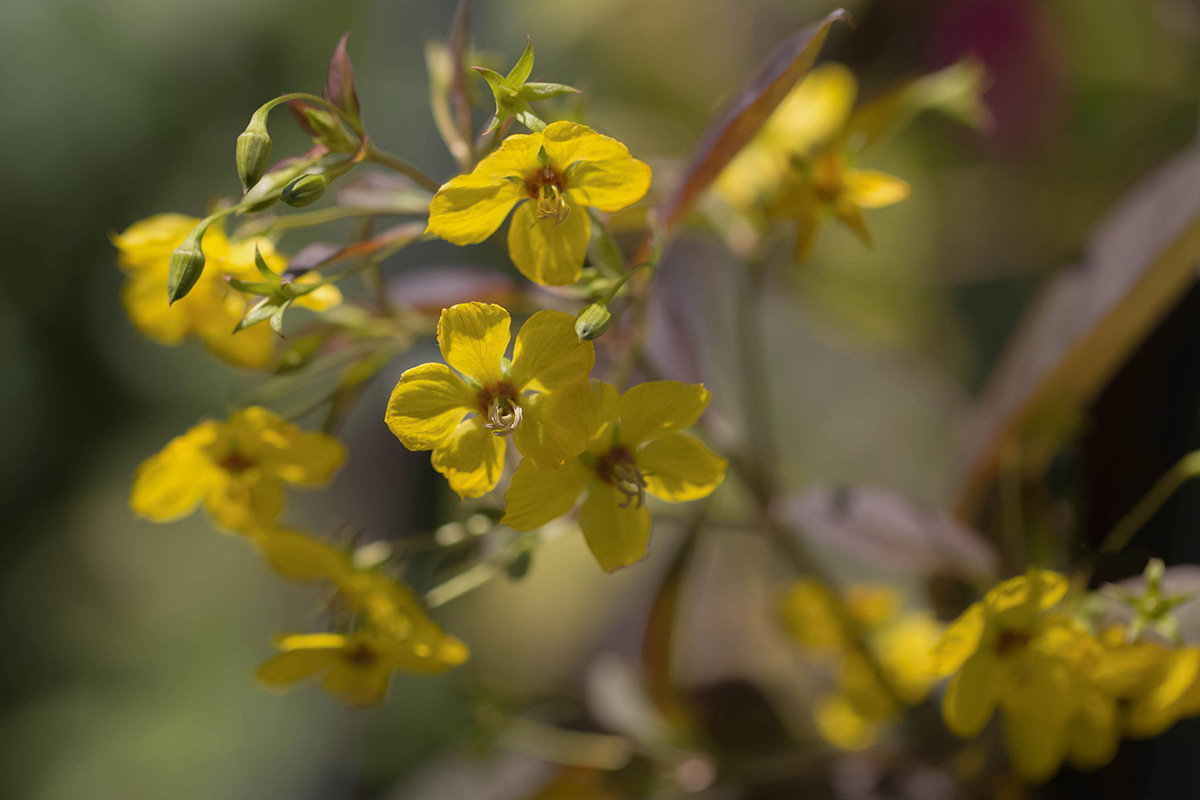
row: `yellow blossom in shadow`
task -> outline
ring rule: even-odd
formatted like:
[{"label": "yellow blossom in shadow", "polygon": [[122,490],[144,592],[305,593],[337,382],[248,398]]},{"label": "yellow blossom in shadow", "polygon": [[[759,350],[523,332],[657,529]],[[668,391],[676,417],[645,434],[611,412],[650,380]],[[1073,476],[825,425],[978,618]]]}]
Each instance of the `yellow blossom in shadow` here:
[{"label": "yellow blossom in shadow", "polygon": [[436,334],[446,364],[426,363],[405,371],[394,388],[384,419],[397,438],[410,450],[433,450],[432,463],[461,497],[479,497],[499,483],[508,435],[523,455],[544,466],[556,466],[579,454],[590,434],[581,412],[582,393],[565,391],[586,381],[595,360],[592,343],[578,340],[572,315],[547,309],[536,313],[526,321],[517,334],[511,363],[505,356],[510,340],[511,315],[500,306],[472,301],[443,310]]},{"label": "yellow blossom in shadow", "polygon": [[619,396],[614,386],[595,380],[579,387],[581,416],[592,434],[582,455],[555,468],[541,467],[526,457],[518,467],[505,496],[506,508],[502,523],[518,531],[533,530],[570,511],[581,493],[585,495],[578,519],[586,542],[602,568],[610,572],[633,563],[645,555],[652,521],[644,503],[646,494],[671,502],[691,501],[707,496],[722,482],[727,462],[696,438],[680,431],[695,424],[711,398],[705,386],[666,380],[638,384]]},{"label": "yellow blossom in shadow", "polygon": [[[259,237],[231,243],[218,225],[210,226],[202,241],[206,262],[203,274],[187,296],[169,305],[166,288],[171,254],[200,220],[177,214],[161,214],[139,221],[112,239],[118,250],[118,262],[128,277],[122,289],[122,301],[132,323],[143,335],[161,344],[178,345],[190,337],[199,338],[214,355],[233,366],[260,369],[271,366],[275,336],[265,324],[234,332],[247,307],[247,298],[228,284],[225,276],[251,281],[260,279],[254,260],[256,246],[268,267],[281,274],[288,264],[268,239]],[[343,297],[335,286],[324,286],[296,300],[297,305],[320,311],[339,304]],[[298,279],[300,283],[321,280],[318,274],[310,273]]]},{"label": "yellow blossom in shadow", "polygon": [[219,526],[241,532],[278,516],[283,506],[284,483],[306,488],[324,486],[346,459],[342,444],[326,434],[304,432],[262,407],[250,407],[235,412],[226,423],[207,419],[168,443],[162,451],[142,463],[136,472],[130,496],[130,507],[138,514],[156,522],[168,522],[191,514],[201,502]]},{"label": "yellow blossom in shadow", "polygon": [[467,647],[454,637],[445,636],[433,645],[396,639],[364,628],[349,634],[330,633],[288,634],[276,638],[275,647],[282,651],[258,667],[256,677],[268,687],[284,690],[311,678],[319,678],[320,688],[350,704],[362,706],[378,705],[384,700],[392,673],[399,671],[435,674],[463,663],[468,657]]},{"label": "yellow blossom in shadow", "polygon": [[459,245],[480,243],[492,235],[516,207],[508,231],[508,251],[515,265],[529,280],[546,285],[567,285],[579,279],[590,235],[589,207],[604,212],[616,212],[639,201],[647,192],[652,178],[649,166],[631,156],[625,145],[579,124],[563,121],[551,123],[540,133],[511,135],[468,174],[457,176],[441,187],[431,202],[427,232]]}]

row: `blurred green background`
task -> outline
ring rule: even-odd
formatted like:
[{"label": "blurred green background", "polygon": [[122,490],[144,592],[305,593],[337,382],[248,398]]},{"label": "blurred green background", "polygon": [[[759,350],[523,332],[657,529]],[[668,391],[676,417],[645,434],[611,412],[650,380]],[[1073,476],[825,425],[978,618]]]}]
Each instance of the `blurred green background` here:
[{"label": "blurred green background", "polygon": [[[321,3],[305,0],[11,0],[0,5],[0,87],[4,111],[3,230],[7,264],[0,274],[0,495],[5,523],[0,794],[23,798],[375,797],[437,759],[475,727],[459,681],[399,678],[386,707],[373,713],[351,712],[312,690],[277,698],[261,692],[250,679],[274,632],[309,621],[302,593],[275,580],[240,542],[213,533],[201,517],[162,528],[134,519],[124,504],[134,466],[202,415],[223,413],[251,384],[190,346],[168,349],[140,339],[124,317],[110,234],[160,210],[198,214],[212,195],[236,191],[233,142],[258,104],[289,90],[319,91],[327,58],[346,29],[368,124],[385,146],[444,178],[452,169],[428,114],[423,42],[448,31],[454,4],[391,0]],[[870,480],[936,503],[943,500],[962,413],[1041,279],[1073,258],[1091,225],[1136,180],[1195,137],[1200,76],[1200,11],[1188,0],[883,0],[847,3],[859,27],[836,31],[825,53],[854,67],[864,95],[974,52],[990,69],[995,130],[977,134],[940,119],[922,119],[872,163],[913,183],[913,199],[869,218],[878,246],[868,252],[843,231],[826,230],[811,269],[795,277],[794,313],[779,342],[798,381],[789,440],[805,457],[785,465],[792,480]],[[740,90],[774,43],[838,4],[789,0],[483,0],[474,4],[472,28],[476,46],[514,60],[529,33],[537,50],[535,76],[582,87],[589,120],[669,175],[723,99]],[[576,536],[551,546],[523,584],[492,586],[451,608],[446,624],[477,651],[466,679],[506,694],[558,691],[577,684],[582,657],[654,577],[650,569],[605,580],[590,563]],[[333,514],[330,525],[382,526],[373,535],[391,535],[393,520],[428,521],[429,512],[407,488],[422,484],[425,462],[407,456],[379,422],[388,385],[366,396],[348,435],[354,466],[339,481],[334,497],[399,506],[388,523]],[[451,249],[422,246],[396,260],[394,269],[455,261]],[[276,152],[301,146],[299,137],[279,134]]]}]

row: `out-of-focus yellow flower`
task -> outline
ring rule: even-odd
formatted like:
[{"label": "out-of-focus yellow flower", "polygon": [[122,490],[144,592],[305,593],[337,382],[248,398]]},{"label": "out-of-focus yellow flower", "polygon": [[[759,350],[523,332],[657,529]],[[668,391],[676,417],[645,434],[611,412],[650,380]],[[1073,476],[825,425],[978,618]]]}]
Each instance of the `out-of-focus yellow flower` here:
[{"label": "out-of-focus yellow flower", "polygon": [[949,627],[933,654],[938,674],[953,674],[943,700],[943,715],[950,731],[967,738],[978,735],[998,707],[1003,711],[1005,739],[1015,773],[1029,781],[1045,781],[1068,759],[1079,768],[1095,768],[1111,759],[1120,740],[1116,698],[1097,678],[1097,670],[1104,657],[1104,646],[1077,621],[1051,611],[1065,596],[1069,584],[1063,575],[1033,568],[1025,574],[1000,583]]},{"label": "out-of-focus yellow flower", "polygon": [[590,221],[585,206],[605,212],[616,212],[642,199],[649,187],[652,173],[646,164],[633,158],[622,143],[576,123],[562,121],[549,124],[543,132],[508,136],[497,151],[482,159],[471,173],[453,178],[438,191],[431,203],[427,232],[459,245],[482,242],[494,233],[516,206],[508,231],[508,251],[515,265],[529,280],[548,285],[570,284],[579,278],[590,235]]},{"label": "out-of-focus yellow flower", "polygon": [[[266,368],[272,360],[274,336],[267,326],[255,326],[233,333],[247,308],[246,298],[226,282],[225,276],[248,280],[259,280],[254,258],[256,246],[270,269],[281,274],[287,263],[268,239],[258,237],[231,244],[219,226],[210,226],[202,241],[206,262],[204,273],[188,295],[173,304],[168,304],[166,286],[171,253],[200,220],[177,214],[160,214],[135,223],[113,239],[119,253],[118,262],[128,276],[122,291],[123,304],[134,326],[146,337],[165,345],[176,345],[195,335],[214,355],[232,365],[251,368]],[[324,286],[298,299],[296,304],[320,311],[341,303],[342,295],[335,286]],[[304,283],[320,280],[319,276],[310,272],[297,280]]]},{"label": "out-of-focus yellow flower", "polygon": [[797,257],[804,257],[810,251],[822,220],[830,216],[848,227],[867,245],[871,241],[861,210],[889,206],[907,197],[911,188],[906,182],[881,172],[851,168],[843,134],[854,107],[857,88],[853,74],[842,64],[827,64],[815,69],[788,95],[764,125],[758,136],[734,158],[715,182],[715,192],[730,208],[753,215],[762,213],[797,221]]},{"label": "out-of-focus yellow flower", "polygon": [[357,568],[348,553],[301,531],[277,525],[262,525],[248,531],[248,536],[264,554],[272,568],[286,578],[299,582],[328,582],[337,588],[339,599],[352,611],[363,616],[374,629],[396,640],[411,640],[433,646],[443,635],[442,631],[426,614],[422,605],[409,587],[378,570]]},{"label": "out-of-focus yellow flower", "polygon": [[855,585],[846,590],[844,604],[848,621],[857,626],[862,643],[869,649],[888,685],[882,685],[878,674],[844,629],[835,607],[836,599],[829,588],[817,580],[805,579],[792,586],[782,604],[783,623],[816,662],[834,667],[837,690],[820,697],[813,708],[814,721],[823,738],[838,748],[854,751],[865,749],[874,742],[885,723],[901,711],[895,700],[916,705],[926,697],[936,680],[930,653],[943,628],[925,612],[902,612],[900,594],[890,587],[879,585]]},{"label": "out-of-focus yellow flower", "polygon": [[670,502],[686,502],[707,496],[722,482],[727,462],[693,436],[679,432],[695,423],[709,402],[710,394],[703,385],[666,380],[638,384],[621,395],[610,385],[593,379],[582,394],[580,413],[592,435],[582,455],[555,468],[541,468],[530,459],[524,459],[514,474],[506,496],[506,510],[502,523],[520,532],[535,529],[570,511],[581,493],[586,493],[579,520],[586,542],[603,569],[610,572],[641,559],[647,550],[651,518],[644,506],[646,493]]},{"label": "out-of-focus yellow flower", "polygon": [[399,640],[365,628],[350,634],[328,633],[293,634],[278,637],[274,643],[281,652],[261,665],[256,672],[258,679],[272,688],[287,689],[300,682],[319,675],[322,689],[351,704],[365,706],[378,704],[384,700],[391,674],[396,671],[436,674],[463,663],[470,654],[465,645],[456,638],[446,635],[433,644],[422,641]]},{"label": "out-of-focus yellow flower", "polygon": [[584,447],[590,433],[581,411],[586,380],[594,362],[593,344],[577,340],[572,315],[544,309],[529,318],[517,334],[511,363],[504,357],[510,340],[510,315],[503,307],[474,301],[445,308],[438,322],[438,341],[446,364],[426,363],[405,371],[393,391],[385,416],[387,425],[405,446],[413,450],[433,450],[432,463],[461,497],[477,497],[495,488],[500,478],[508,434],[520,452],[532,461],[550,468],[576,456]]},{"label": "out-of-focus yellow flower", "polygon": [[240,532],[275,518],[283,508],[283,483],[309,488],[323,486],[346,459],[344,448],[335,438],[319,433],[304,432],[264,408],[251,407],[235,412],[226,423],[207,419],[170,442],[162,451],[142,463],[136,473],[129,501],[133,511],[155,522],[168,522],[191,514],[201,502],[219,525]]},{"label": "out-of-focus yellow flower", "polygon": [[1124,642],[1124,629],[1116,628],[1116,635],[1102,636],[1102,639],[1119,639],[1107,648],[1099,670],[1099,680],[1128,700],[1122,726],[1127,735],[1139,738],[1155,736],[1165,731],[1181,719],[1200,715],[1200,647],[1171,648],[1154,642]]}]

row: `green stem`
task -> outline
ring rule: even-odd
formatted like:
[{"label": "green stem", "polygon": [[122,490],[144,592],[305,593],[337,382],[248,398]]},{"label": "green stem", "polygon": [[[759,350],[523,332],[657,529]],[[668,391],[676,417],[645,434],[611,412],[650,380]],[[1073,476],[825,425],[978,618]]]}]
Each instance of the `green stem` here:
[{"label": "green stem", "polygon": [[440,189],[441,185],[412,165],[396,156],[377,148],[368,140],[367,147],[366,160],[385,166],[407,176],[423,188],[434,194]]},{"label": "green stem", "polygon": [[255,115],[266,115],[273,109],[281,104],[295,100],[303,100],[320,106],[333,113],[349,127],[360,139],[365,137],[365,131],[360,121],[349,115],[343,110],[325,98],[310,93],[296,92],[276,97],[266,103],[256,111]]},{"label": "green stem", "polygon": [[502,566],[490,561],[481,561],[428,591],[425,596],[426,604],[429,608],[436,608],[462,596],[483,585],[500,573]]},{"label": "green stem", "polygon": [[1185,456],[1163,475],[1108,534],[1101,547],[1101,552],[1114,553],[1123,549],[1136,534],[1158,511],[1173,494],[1179,488],[1190,479],[1200,476],[1200,451],[1195,451]]}]

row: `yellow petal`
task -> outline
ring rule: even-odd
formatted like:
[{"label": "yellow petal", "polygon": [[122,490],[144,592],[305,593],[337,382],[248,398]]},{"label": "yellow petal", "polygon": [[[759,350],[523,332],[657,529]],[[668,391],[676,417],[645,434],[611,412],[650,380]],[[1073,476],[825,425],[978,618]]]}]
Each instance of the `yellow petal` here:
[{"label": "yellow petal", "polygon": [[521,423],[512,434],[514,444],[523,455],[541,467],[555,467],[577,456],[585,449],[592,431],[587,425],[585,405],[588,399],[587,384],[580,383],[576,386],[550,393],[540,393],[523,396],[520,401],[523,414]]},{"label": "yellow petal", "polygon": [[939,676],[946,676],[958,670],[978,649],[986,624],[984,609],[982,603],[974,603],[958,618],[947,627],[933,651],[933,672]]},{"label": "yellow petal", "polygon": [[287,269],[287,259],[276,251],[274,244],[271,240],[264,237],[251,237],[229,245],[227,254],[218,266],[221,274],[249,280],[261,280],[255,257],[256,249],[270,270],[280,275]]},{"label": "yellow petal", "polygon": [[386,667],[374,664],[363,666],[358,665],[344,657],[339,657],[321,681],[321,688],[348,703],[359,706],[369,706],[378,705],[385,698],[391,673]]},{"label": "yellow petal", "polygon": [[427,363],[412,368],[403,373],[392,393],[385,415],[386,425],[406,447],[412,450],[427,450],[435,447],[452,432],[468,411],[473,410],[477,392],[469,387],[451,370],[443,364]]},{"label": "yellow petal", "polygon": [[245,474],[235,477],[229,477],[209,493],[205,500],[205,508],[220,526],[236,532],[244,532],[256,529],[276,518],[282,511],[284,503],[284,493],[282,485],[278,479],[265,477],[260,474]]},{"label": "yellow petal", "polygon": [[688,384],[671,380],[661,380],[638,384],[626,391],[620,398],[617,411],[620,419],[620,442],[631,448],[651,439],[689,427],[696,422],[710,400],[710,392],[701,384]]},{"label": "yellow petal", "polygon": [[1031,568],[1025,574],[1004,581],[989,590],[983,601],[988,616],[997,619],[1003,626],[1018,629],[1027,627],[1039,613],[1056,605],[1065,595],[1070,585],[1066,577],[1058,573],[1046,570]]},{"label": "yellow petal", "polygon": [[297,581],[329,580],[335,582],[340,582],[351,569],[345,555],[328,544],[296,530],[275,526],[271,526],[256,532],[251,538],[264,554],[272,568],[283,577]]},{"label": "yellow petal", "polygon": [[613,433],[617,424],[619,394],[615,387],[605,382],[592,378],[586,385],[586,393],[580,400],[580,413],[591,433],[589,448],[596,451],[606,451],[616,442]]},{"label": "yellow petal", "polygon": [[[207,303],[201,311],[196,305],[189,307],[193,330],[213,355],[233,366],[251,369],[266,369],[272,365],[277,335],[266,325],[255,325],[234,333],[234,328],[240,320],[246,304],[239,298],[231,298],[232,303],[222,301],[219,305]],[[195,289],[179,303],[187,302],[197,290]]]},{"label": "yellow petal", "polygon": [[1079,711],[1069,726],[1068,755],[1073,765],[1084,770],[1095,769],[1113,760],[1120,742],[1115,700],[1097,691],[1089,693],[1086,703],[1081,703]]},{"label": "yellow petal", "polygon": [[772,115],[764,127],[763,135],[768,141],[789,153],[802,156],[809,155],[815,147],[835,137],[845,124],[853,107],[857,91],[856,82],[852,72],[844,65],[832,63],[815,67],[797,87],[792,90]]},{"label": "yellow petal", "polygon": [[334,663],[338,657],[338,650],[333,648],[301,649],[279,653],[258,667],[255,674],[258,680],[274,688],[284,688],[310,677]]},{"label": "yellow petal", "polygon": [[869,747],[878,736],[879,726],[865,718],[841,695],[830,695],[819,700],[814,709],[814,720],[822,737],[832,745],[846,751],[862,751]]},{"label": "yellow petal", "polygon": [[189,319],[186,306],[187,297],[171,306],[167,301],[165,272],[160,276],[155,272],[128,278],[121,290],[122,301],[130,321],[141,334],[162,344],[172,345],[182,342],[189,333]]},{"label": "yellow petal", "polygon": [[957,735],[964,738],[972,738],[978,735],[990,719],[997,705],[1003,677],[1003,671],[995,656],[988,652],[979,652],[966,661],[959,672],[953,677],[947,686],[942,705],[943,716],[948,728]]},{"label": "yellow petal", "polygon": [[538,171],[537,153],[542,141],[541,135],[515,135],[506,138],[497,151],[484,158],[469,175],[458,176],[441,187],[431,202],[427,232],[459,245],[482,242],[495,232],[514,205],[527,196],[524,184],[527,173]]},{"label": "yellow petal", "polygon": [[707,496],[723,481],[727,460],[714,453],[695,437],[681,433],[672,433],[652,440],[637,451],[635,458],[647,481],[647,491],[658,498],[673,502],[686,502]]},{"label": "yellow petal", "polygon": [[617,211],[635,203],[644,196],[650,186],[651,172],[648,165],[632,157],[627,147],[616,139],[597,133],[586,126],[571,122],[561,121],[548,125],[544,132],[544,145],[553,167],[565,175],[568,197],[577,203],[608,212]]},{"label": "yellow petal", "polygon": [[501,523],[515,530],[522,531],[533,530],[570,511],[579,495],[596,476],[577,461],[571,461],[559,467],[546,469],[537,467],[530,459],[523,459],[512,476],[509,487],[505,494],[505,513]]},{"label": "yellow petal", "polygon": [[493,489],[498,484],[502,472],[505,447],[505,438],[496,436],[483,427],[480,417],[473,417],[459,423],[449,436],[439,443],[432,454],[432,466],[445,476],[452,489],[462,497],[478,497]]},{"label": "yellow petal", "polygon": [[572,205],[566,219],[560,224],[555,218],[537,219],[534,204],[530,201],[518,207],[509,225],[508,248],[510,257],[521,273],[536,283],[554,286],[571,284],[579,279],[590,235],[590,221],[586,210],[577,205]]},{"label": "yellow petal", "polygon": [[229,420],[228,428],[236,450],[254,460],[258,469],[267,477],[274,477],[303,486],[316,487],[325,484],[345,461],[345,449],[337,439],[324,433],[303,431],[269,410],[260,406],[250,406],[234,413]]},{"label": "yellow petal", "polygon": [[442,311],[437,328],[437,338],[445,362],[462,374],[485,385],[501,380],[501,363],[509,343],[511,318],[505,309],[497,305],[478,302],[469,302],[455,305]]},{"label": "yellow petal", "polygon": [[594,363],[594,352],[592,342],[579,340],[574,331],[574,316],[559,311],[543,310],[534,314],[524,323],[516,337],[511,373],[512,381],[518,392],[525,391],[543,392],[561,388],[587,380]]},{"label": "yellow petal", "polygon": [[1004,724],[1005,740],[1014,772],[1022,779],[1031,782],[1043,782],[1053,776],[1058,770],[1067,754],[1068,746],[1068,723],[1057,719],[1048,720],[1035,715],[1018,715],[1006,714]]},{"label": "yellow petal", "polygon": [[621,507],[626,498],[608,483],[598,482],[593,484],[586,497],[580,512],[580,526],[588,546],[603,569],[609,573],[634,563],[644,557],[647,549],[650,530],[650,515],[646,509],[632,504]]},{"label": "yellow petal", "polygon": [[168,522],[188,515],[224,478],[203,450],[216,438],[217,422],[206,422],[173,439],[160,453],[144,461],[137,469],[129,500],[130,507],[137,514],[156,522]]},{"label": "yellow petal", "polygon": [[843,194],[847,201],[860,208],[879,208],[888,206],[901,201],[909,196],[911,188],[907,182],[882,172],[869,170],[847,170],[843,175]]}]

